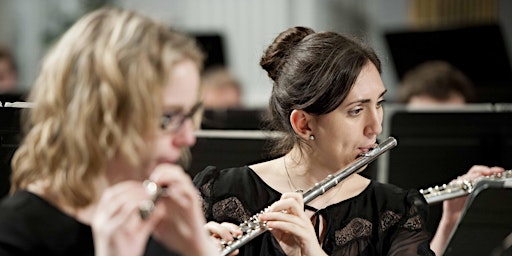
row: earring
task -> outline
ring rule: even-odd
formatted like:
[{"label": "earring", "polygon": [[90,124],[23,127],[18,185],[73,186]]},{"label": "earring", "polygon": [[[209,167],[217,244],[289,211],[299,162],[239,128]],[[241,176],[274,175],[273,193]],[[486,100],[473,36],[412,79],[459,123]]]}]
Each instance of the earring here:
[{"label": "earring", "polygon": [[313,141],[314,139],[315,141],[315,136],[314,135],[310,135],[309,138],[309,140]]}]

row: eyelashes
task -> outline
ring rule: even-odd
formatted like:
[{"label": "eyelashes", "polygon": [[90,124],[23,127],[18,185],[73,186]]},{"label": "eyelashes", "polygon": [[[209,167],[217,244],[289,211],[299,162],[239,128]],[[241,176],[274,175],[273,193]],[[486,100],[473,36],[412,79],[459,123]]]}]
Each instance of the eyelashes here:
[{"label": "eyelashes", "polygon": [[[348,115],[351,116],[356,116],[360,114],[364,109],[364,107],[362,106],[357,106],[356,108],[348,111]],[[376,105],[377,108],[381,108],[384,104],[387,101],[383,99],[381,100],[379,100]],[[362,105],[367,105],[370,103],[365,103]]]}]

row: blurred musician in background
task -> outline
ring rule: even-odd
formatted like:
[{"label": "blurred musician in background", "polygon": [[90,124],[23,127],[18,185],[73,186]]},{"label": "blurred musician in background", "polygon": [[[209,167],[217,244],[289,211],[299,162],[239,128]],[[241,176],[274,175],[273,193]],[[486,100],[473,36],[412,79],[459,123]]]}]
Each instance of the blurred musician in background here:
[{"label": "blurred musician in background", "polygon": [[17,76],[17,67],[16,62],[12,54],[7,48],[0,46],[0,94],[11,93],[15,91],[17,86],[18,81]]},{"label": "blurred musician in background", "polygon": [[239,81],[231,72],[227,67],[217,65],[207,68],[202,75],[201,83],[202,99],[203,105],[205,109],[220,110],[224,110],[230,108],[239,108],[243,106],[242,101],[242,88]]},{"label": "blurred musician in background", "polygon": [[[414,108],[431,108],[460,107],[472,102],[475,97],[475,91],[474,86],[470,79],[459,69],[446,61],[438,60],[432,60],[423,63],[406,72],[399,86],[398,95],[398,101]],[[446,242],[449,238],[452,231],[460,217],[467,199],[467,195],[460,198],[443,201],[443,213],[434,237],[431,243],[431,247],[437,255],[441,255],[445,248]],[[473,180],[479,177],[492,175],[504,171],[502,167],[491,167],[480,165],[475,165],[464,175],[457,178],[461,180]]]},{"label": "blurred musician in background", "polygon": [[460,106],[473,101],[475,97],[474,86],[470,79],[460,70],[446,61],[436,60],[425,62],[417,66],[406,72],[398,87],[398,101],[412,107],[451,106]]},{"label": "blurred musician in background", "polygon": [[[29,98],[35,105],[27,117],[28,132],[12,160],[12,193],[0,203],[0,255],[174,255],[171,251],[186,255],[215,255],[218,249],[204,227],[205,221],[196,190],[189,177],[177,164],[182,149],[195,143],[194,127],[191,118],[198,109],[200,70],[203,58],[194,41],[180,33],[133,12],[119,9],[100,9],[83,17],[66,32],[44,59],[41,71]],[[140,212],[143,205],[150,214],[141,219]],[[142,185],[145,179],[150,179],[149,186]],[[167,187],[158,191],[156,187]]]}]

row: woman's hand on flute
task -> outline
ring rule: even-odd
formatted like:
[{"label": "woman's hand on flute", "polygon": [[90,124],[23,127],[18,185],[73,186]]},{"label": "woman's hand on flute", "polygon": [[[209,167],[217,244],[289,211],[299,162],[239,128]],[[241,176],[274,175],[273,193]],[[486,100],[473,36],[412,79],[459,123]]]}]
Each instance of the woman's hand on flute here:
[{"label": "woman's hand on flute", "polygon": [[319,243],[313,226],[309,218],[304,211],[304,204],[302,194],[293,192],[291,193],[284,193],[280,200],[271,205],[266,212],[262,213],[259,217],[261,221],[266,221],[267,228],[270,228],[272,233],[279,243],[286,255],[326,255]]},{"label": "woman's hand on flute", "polygon": [[193,184],[189,175],[185,173],[181,167],[177,165],[165,164],[157,167],[152,174],[150,179],[160,187],[166,187],[166,195],[161,197],[155,207],[155,211],[162,211],[163,216],[157,224],[153,232],[154,238],[169,248],[184,255],[216,255],[212,252],[220,252],[204,227],[206,223],[203,213],[199,193]]},{"label": "woman's hand on flute", "polygon": [[[243,235],[241,228],[239,226],[232,223],[225,222],[221,223],[213,222],[215,221],[209,221],[205,226],[206,229],[210,234],[213,239],[221,252],[224,247],[224,244],[234,241],[236,237]],[[229,254],[231,256],[238,254],[239,250],[235,250],[233,253]]]},{"label": "woman's hand on flute", "polygon": [[152,199],[141,183],[137,181],[125,181],[106,189],[99,201],[91,222],[94,241],[95,255],[100,256],[123,255],[142,255],[144,251],[149,237],[159,220],[163,217],[162,212],[152,214],[145,220],[140,219],[139,210],[140,203]]},{"label": "woman's hand on flute", "polygon": [[[488,176],[504,172],[504,168],[500,167],[491,167],[480,165],[473,165],[467,173],[459,177],[455,181],[465,181],[474,182],[476,179],[484,176]],[[449,217],[453,223],[457,222],[461,214],[467,199],[467,195],[463,197],[457,198],[449,200],[445,200],[443,203],[443,217]]]},{"label": "woman's hand on flute", "polygon": [[[461,197],[443,201],[443,211],[442,216],[435,234],[430,244],[432,250],[438,255],[442,254],[447,244],[449,237],[453,230],[461,215],[467,200],[468,195]],[[504,171],[504,168],[498,167],[491,167],[480,165],[473,165],[467,173],[452,181],[453,182],[461,182],[465,181],[472,182],[476,179],[484,176],[488,176],[500,173]]]}]

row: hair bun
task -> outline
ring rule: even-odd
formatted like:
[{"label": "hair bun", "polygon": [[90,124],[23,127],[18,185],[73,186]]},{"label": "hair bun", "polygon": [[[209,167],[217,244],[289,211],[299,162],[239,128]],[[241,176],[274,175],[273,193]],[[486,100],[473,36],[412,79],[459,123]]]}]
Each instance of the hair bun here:
[{"label": "hair bun", "polygon": [[265,51],[260,61],[260,65],[263,69],[267,71],[268,76],[274,81],[278,78],[286,59],[290,52],[302,39],[311,34],[316,33],[312,29],[305,27],[298,27],[300,26],[290,28],[280,33],[269,47]]}]

